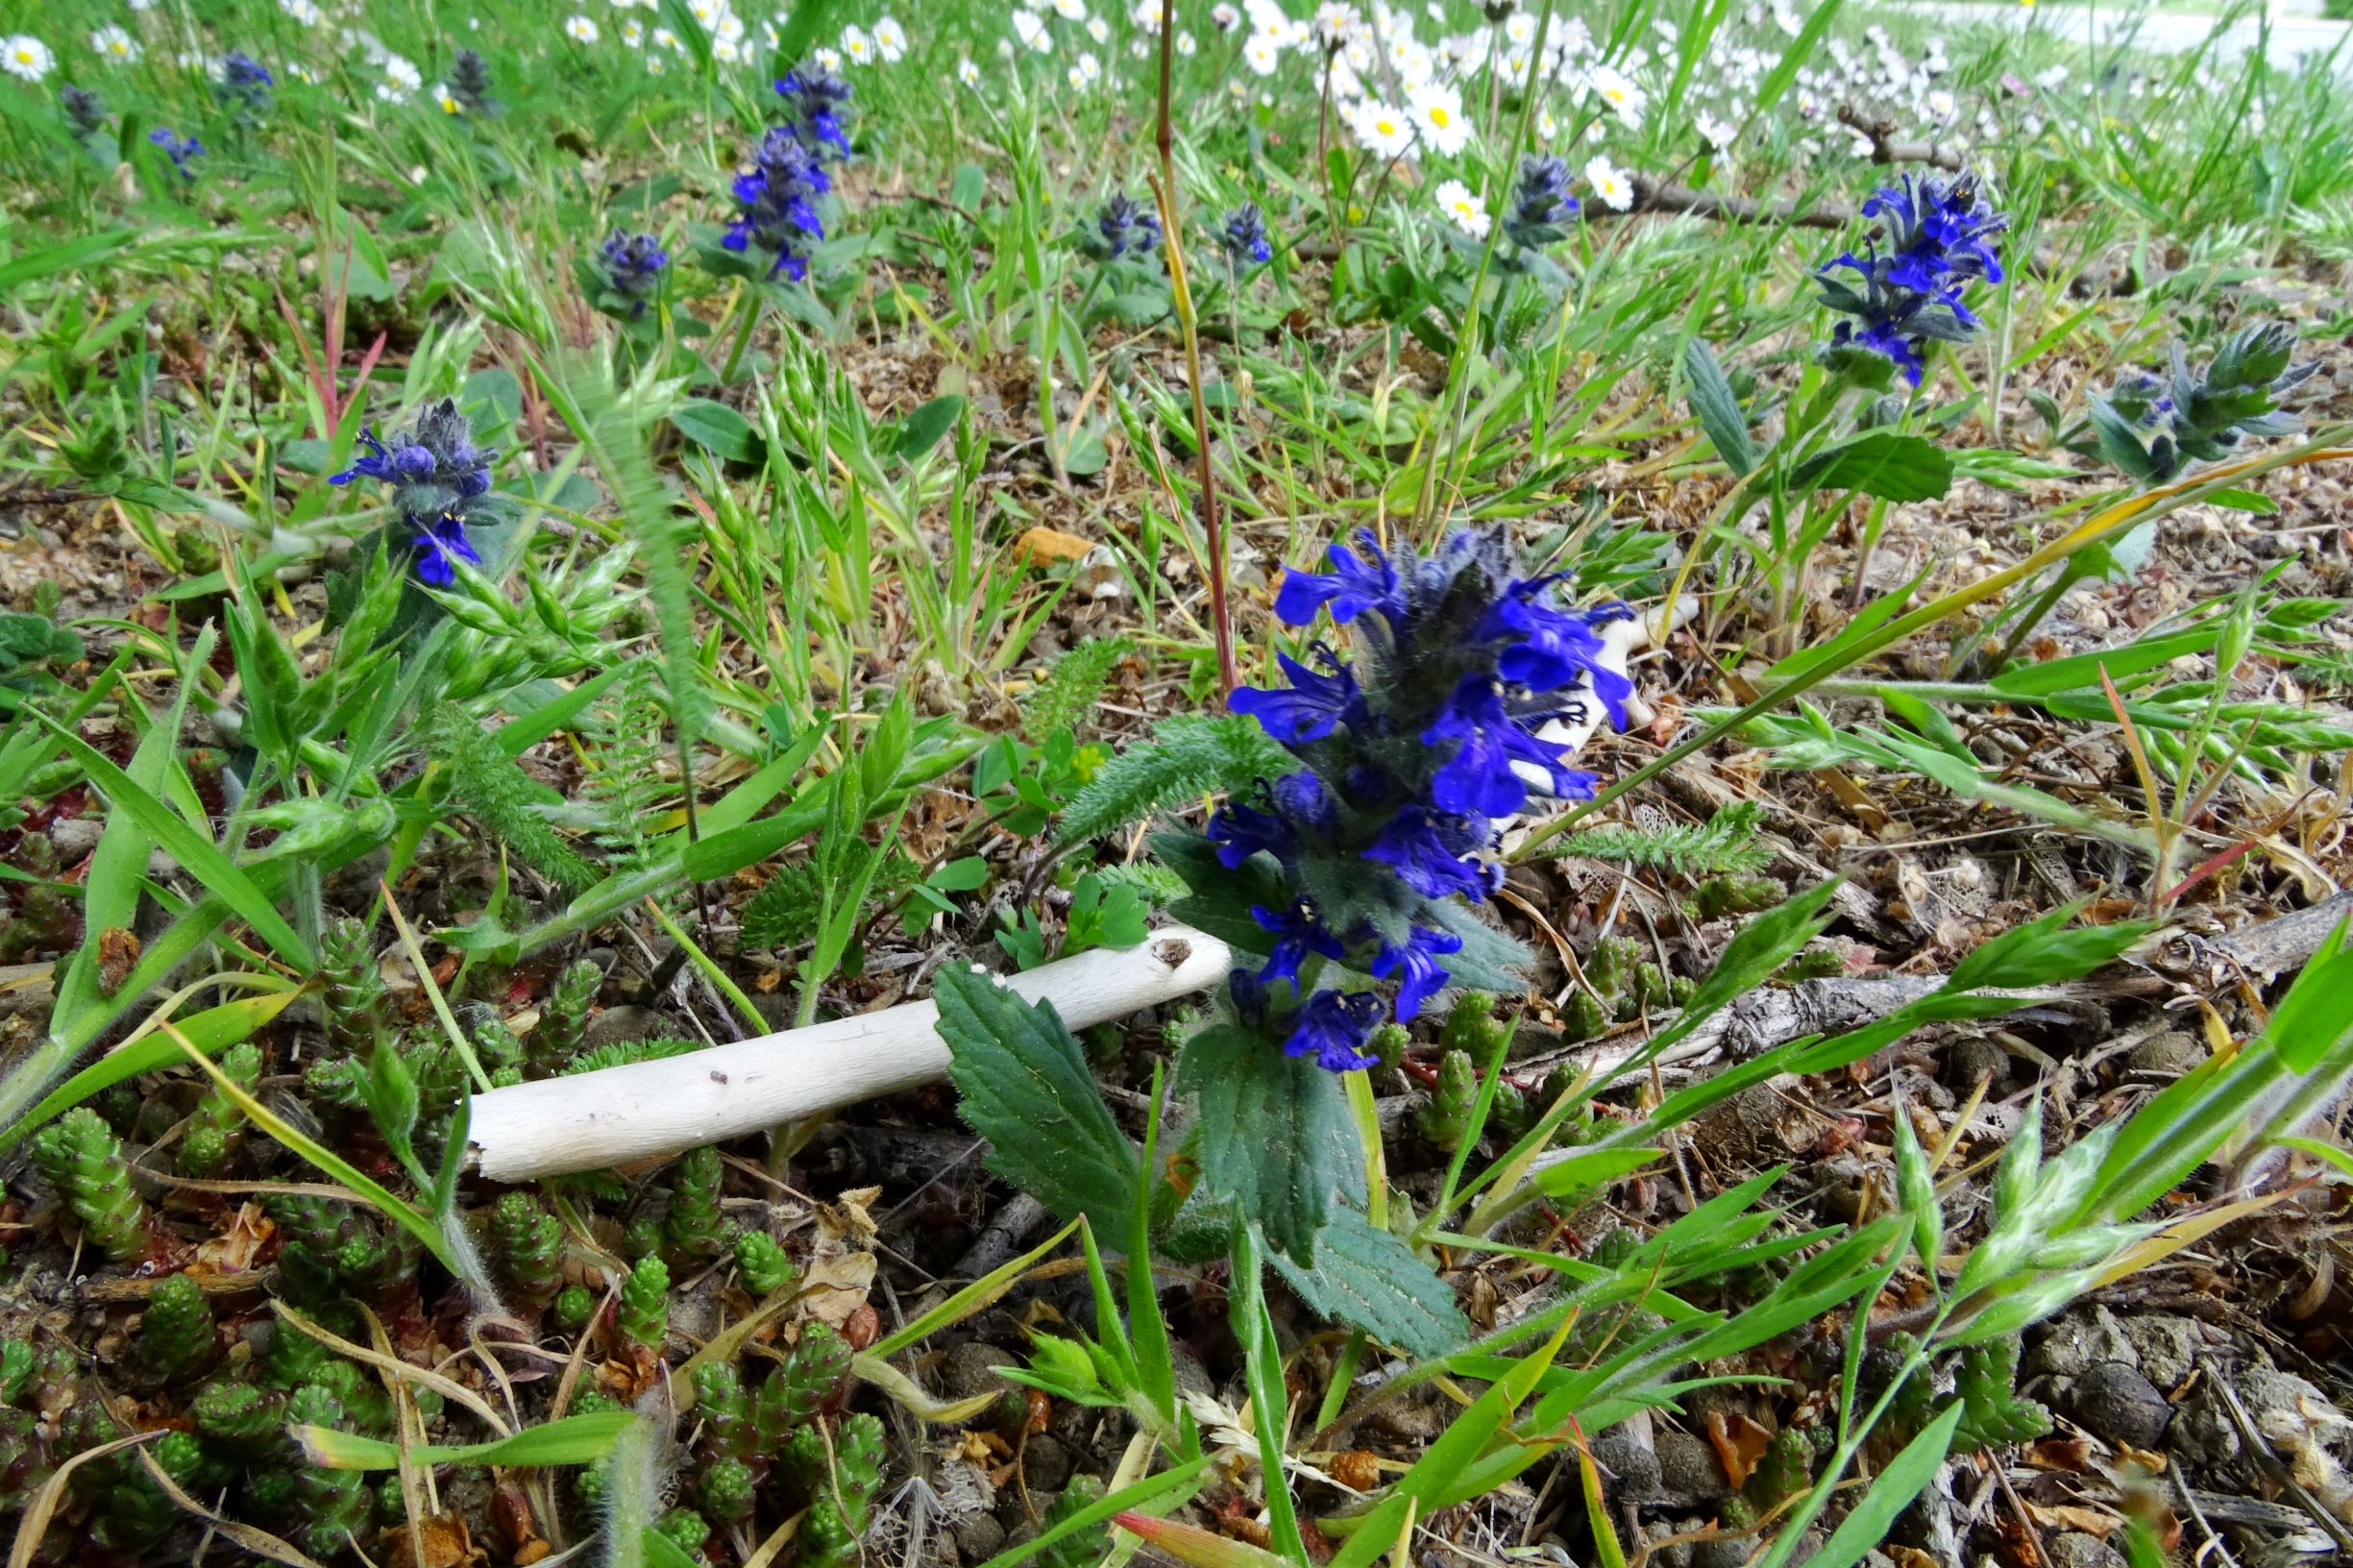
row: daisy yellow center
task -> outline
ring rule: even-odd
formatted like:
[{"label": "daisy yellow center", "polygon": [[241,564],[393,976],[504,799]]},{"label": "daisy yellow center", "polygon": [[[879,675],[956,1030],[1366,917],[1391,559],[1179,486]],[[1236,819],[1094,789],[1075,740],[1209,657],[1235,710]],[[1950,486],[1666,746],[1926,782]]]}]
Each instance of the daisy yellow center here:
[{"label": "daisy yellow center", "polygon": [[1430,120],[1434,127],[1444,130],[1450,123],[1451,117],[1447,110],[1441,106],[1434,106],[1428,111]]}]

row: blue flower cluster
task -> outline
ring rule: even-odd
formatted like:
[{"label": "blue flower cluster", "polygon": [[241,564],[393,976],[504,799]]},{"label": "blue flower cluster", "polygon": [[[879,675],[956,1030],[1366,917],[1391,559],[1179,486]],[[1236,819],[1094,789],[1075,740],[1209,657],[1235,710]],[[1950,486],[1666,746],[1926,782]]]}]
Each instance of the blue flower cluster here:
[{"label": "blue flower cluster", "polygon": [[103,99],[94,91],[69,84],[61,87],[59,98],[60,109],[69,134],[76,139],[86,141],[106,129],[107,113]]},{"label": "blue flower cluster", "polygon": [[471,115],[496,115],[502,107],[494,94],[490,70],[483,56],[471,48],[460,48],[454,52],[448,83],[450,91],[461,108]]},{"label": "blue flower cluster", "polygon": [[215,95],[238,115],[257,115],[267,108],[270,89],[275,86],[273,74],[257,60],[242,51],[232,51],[220,61]]},{"label": "blue flower cluster", "polygon": [[797,282],[806,279],[811,247],[825,236],[817,200],[831,188],[831,180],[814,148],[820,144],[793,125],[771,127],[759,146],[752,168],[737,176],[732,190],[743,210],[722,239],[725,249],[743,254],[755,246],[773,257],[767,276],[785,275]]},{"label": "blue flower cluster", "polygon": [[1130,257],[1147,257],[1159,249],[1163,231],[1158,216],[1123,193],[1114,193],[1099,208],[1091,232],[1082,236],[1086,249],[1099,260],[1112,261]]},{"label": "blue flower cluster", "polygon": [[772,83],[775,91],[786,100],[789,110],[786,129],[806,138],[821,158],[828,146],[841,157],[847,157],[851,151],[846,133],[847,110],[854,90],[846,81],[818,66],[803,65]]},{"label": "blue flower cluster", "polygon": [[1513,248],[1507,256],[1507,265],[1516,259],[1518,253],[1538,251],[1566,237],[1566,224],[1580,212],[1580,202],[1569,190],[1571,174],[1561,158],[1525,156],[1522,159],[1509,203],[1503,220],[1504,234]]},{"label": "blue flower cluster", "polygon": [[654,234],[615,230],[605,240],[599,255],[611,292],[630,302],[630,315],[641,315],[650,297],[656,291],[671,257]]},{"label": "blue flower cluster", "polygon": [[[1287,896],[1249,910],[1267,941],[1263,965],[1236,972],[1230,988],[1236,1011],[1248,1021],[1286,1031],[1285,1050],[1337,1072],[1370,1065],[1366,1044],[1384,1011],[1372,992],[1311,989],[1311,958],[1331,961],[1398,985],[1393,1017],[1408,1021],[1451,979],[1447,963],[1479,922],[1452,899],[1483,900],[1502,885],[1502,868],[1483,855],[1497,836],[1495,820],[1522,810],[1532,792],[1588,799],[1596,779],[1569,766],[1568,748],[1536,733],[1548,720],[1585,721],[1598,709],[1622,726],[1631,681],[1602,662],[1601,625],[1632,613],[1615,602],[1578,612],[1557,602],[1560,576],[1518,576],[1508,543],[1501,534],[1462,530],[1431,554],[1384,551],[1370,533],[1329,551],[1329,572],[1287,574],[1274,607],[1285,624],[1306,626],[1323,613],[1354,634],[1355,662],[1318,642],[1306,662],[1280,654],[1285,686],[1238,690],[1230,699],[1304,765],[1213,814],[1205,838],[1227,871],[1272,863]],[[1275,988],[1285,982],[1301,1001],[1287,1012]]]},{"label": "blue flower cluster", "polygon": [[331,484],[343,485],[363,477],[388,483],[415,557],[419,578],[439,587],[453,580],[455,560],[478,566],[481,558],[465,532],[469,512],[488,495],[496,451],[474,444],[471,426],[451,398],[421,412],[415,426],[385,443],[364,429],[359,440],[365,452],[349,469],[331,477]]},{"label": "blue flower cluster", "polygon": [[1268,261],[1272,255],[1272,247],[1262,210],[1257,203],[1245,203],[1225,215],[1219,234],[1219,243],[1230,264],[1236,267]]},{"label": "blue flower cluster", "polygon": [[[1862,256],[1845,252],[1815,273],[1826,305],[1854,319],[1837,325],[1834,345],[1855,344],[1888,357],[1915,386],[1923,380],[1924,352],[1931,340],[1967,341],[1981,324],[1961,300],[1965,287],[1973,281],[1999,282],[2004,275],[1993,239],[2007,227],[2007,217],[1994,210],[1975,175],[1905,175],[1895,185],[1877,190],[1863,206],[1863,216],[1879,220],[1881,238],[1866,242]],[[1855,283],[1830,276],[1843,267],[1856,274]]]},{"label": "blue flower cluster", "polygon": [[204,154],[205,148],[198,138],[182,136],[168,128],[159,127],[149,133],[148,140],[166,154],[177,172],[184,179],[192,180],[195,176],[188,160]]}]

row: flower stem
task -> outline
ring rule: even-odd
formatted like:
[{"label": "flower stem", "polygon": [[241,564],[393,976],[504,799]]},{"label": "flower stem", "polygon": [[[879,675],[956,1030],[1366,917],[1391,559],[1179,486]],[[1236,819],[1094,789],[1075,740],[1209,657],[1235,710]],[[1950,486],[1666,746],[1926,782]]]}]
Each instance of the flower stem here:
[{"label": "flower stem", "polygon": [[1182,329],[1196,446],[1200,511],[1207,552],[1210,611],[1221,697],[1230,695],[1238,684],[1227,596],[1225,546],[1218,515],[1202,376],[1197,319],[1187,278],[1177,204],[1170,95],[1174,32],[1173,0],[1162,0],[1157,145],[1160,168],[1153,183],[1161,217],[1173,306]]}]

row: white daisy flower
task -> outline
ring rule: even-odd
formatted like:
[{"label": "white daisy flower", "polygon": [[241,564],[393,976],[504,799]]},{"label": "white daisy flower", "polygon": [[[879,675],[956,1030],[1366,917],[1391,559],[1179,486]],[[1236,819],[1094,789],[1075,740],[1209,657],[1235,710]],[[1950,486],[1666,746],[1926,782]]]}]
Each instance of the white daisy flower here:
[{"label": "white daisy flower", "polygon": [[1432,84],[1415,89],[1410,99],[1410,112],[1423,141],[1440,156],[1453,156],[1462,151],[1472,139],[1474,128],[1470,118],[1463,112],[1458,91],[1452,86]]},{"label": "white daisy flower", "polygon": [[1231,32],[1241,22],[1241,14],[1238,8],[1226,0],[1217,0],[1211,12],[1213,25],[1220,32]]},{"label": "white daisy flower", "polygon": [[1629,128],[1639,129],[1647,107],[1647,95],[1637,84],[1610,66],[1597,64],[1588,75],[1588,85]]},{"label": "white daisy flower", "polygon": [[318,79],[316,73],[301,61],[288,61],[284,67],[289,78],[306,83],[315,83]]},{"label": "white daisy flower", "polygon": [[841,52],[852,65],[864,65],[871,63],[874,56],[874,46],[866,32],[853,22],[846,27],[841,37]]},{"label": "white daisy flower", "polygon": [[624,19],[621,28],[621,37],[625,45],[633,50],[643,47],[646,35],[643,23],[634,17]]},{"label": "white daisy flower", "polygon": [[958,82],[968,87],[976,87],[981,80],[981,70],[968,57],[961,58],[955,70]]},{"label": "white daisy flower", "polygon": [[1101,80],[1102,72],[1100,61],[1091,51],[1080,55],[1076,62],[1076,67],[1084,83],[1091,85]]},{"label": "white daisy flower", "polygon": [[873,32],[873,42],[877,53],[885,62],[896,62],[904,57],[910,44],[903,27],[893,17],[886,15],[876,22]]},{"label": "white daisy flower", "polygon": [[436,83],[430,90],[430,98],[445,114],[455,115],[463,112],[463,105],[446,84]]},{"label": "white daisy flower", "polygon": [[279,0],[281,10],[299,24],[307,27],[318,27],[326,22],[325,13],[313,0]]},{"label": "white daisy flower", "polygon": [[1556,116],[1548,107],[1538,110],[1535,123],[1535,135],[1539,140],[1549,143],[1558,135],[1558,125]]},{"label": "white daisy flower", "polygon": [[1159,33],[1161,11],[1161,0],[1136,0],[1130,12],[1130,21],[1135,27],[1155,36]]},{"label": "white daisy flower", "polygon": [[1272,34],[1255,31],[1245,41],[1242,52],[1243,61],[1253,73],[1262,77],[1270,76],[1280,64],[1281,43]]},{"label": "white daisy flower", "polygon": [[[819,67],[830,73],[838,72],[843,64],[843,57],[838,51],[829,46],[821,46],[813,51],[812,58]],[[657,34],[657,40],[661,35]]]},{"label": "white daisy flower", "polygon": [[645,58],[646,67],[650,75],[661,75],[667,73],[667,59],[658,52],[649,52]]},{"label": "white daisy flower", "polygon": [[1177,55],[1183,57],[1191,57],[1197,52],[1197,43],[1193,35],[1188,31],[1180,31],[1174,40],[1174,50]]},{"label": "white daisy flower", "polygon": [[1701,110],[1695,116],[1695,126],[1703,140],[1715,151],[1721,153],[1727,149],[1736,134],[1737,127],[1730,122],[1720,118],[1705,110]]},{"label": "white daisy flower", "polygon": [[575,41],[584,44],[594,44],[599,40],[601,34],[598,24],[589,16],[575,13],[564,24],[564,30],[567,36]]},{"label": "white daisy flower", "polygon": [[24,35],[14,35],[0,40],[0,69],[28,82],[38,82],[45,78],[55,65],[54,55],[47,45],[37,38]]},{"label": "white daisy flower", "polygon": [[89,41],[92,50],[111,63],[129,63],[136,61],[142,55],[141,48],[126,30],[116,24],[97,29],[90,35]]},{"label": "white daisy flower", "polygon": [[376,95],[383,101],[396,104],[407,102],[423,85],[421,71],[414,63],[398,55],[388,55],[380,64],[381,76],[376,86]]},{"label": "white daisy flower", "polygon": [[714,40],[712,47],[713,60],[723,63],[733,64],[749,61],[749,55],[737,39],[723,37]]},{"label": "white daisy flower", "polygon": [[1073,21],[1085,21],[1089,15],[1089,9],[1084,0],[1052,0],[1054,12],[1064,19]]},{"label": "white daisy flower", "polygon": [[1932,89],[1925,97],[1925,107],[1929,115],[1940,124],[1949,123],[1956,115],[1958,105],[1954,94],[1947,89]]},{"label": "white daisy flower", "polygon": [[1505,20],[1504,35],[1507,40],[1516,45],[1526,46],[1532,44],[1536,31],[1536,17],[1529,11],[1516,11]]},{"label": "white daisy flower", "polygon": [[1439,208],[1454,225],[1474,239],[1483,239],[1488,233],[1490,219],[1482,199],[1458,180],[1448,180],[1438,185],[1434,194]]},{"label": "white daisy flower", "polygon": [[739,45],[746,36],[747,29],[741,18],[731,12],[721,13],[713,30],[716,38],[721,42]]},{"label": "white daisy flower", "polygon": [[1634,193],[1632,183],[1627,173],[1611,162],[1605,154],[1596,154],[1584,166],[1583,175],[1591,188],[1594,198],[1612,210],[1623,212],[1630,210]]},{"label": "white daisy flower", "polygon": [[1017,10],[1012,12],[1011,20],[1015,33],[1023,45],[1038,53],[1051,53],[1052,39],[1040,13],[1026,10]]},{"label": "white daisy flower", "polygon": [[1074,62],[1066,69],[1066,79],[1072,92],[1083,90],[1086,85],[1086,81],[1078,65]]},{"label": "white daisy flower", "polygon": [[1098,44],[1107,43],[1110,37],[1110,28],[1108,22],[1099,15],[1089,17],[1085,24],[1085,29],[1091,38]]},{"label": "white daisy flower", "polygon": [[1413,138],[1412,122],[1406,114],[1386,105],[1369,99],[1360,103],[1351,115],[1351,128],[1359,140],[1375,156],[1386,159],[1402,156],[1411,145]]}]

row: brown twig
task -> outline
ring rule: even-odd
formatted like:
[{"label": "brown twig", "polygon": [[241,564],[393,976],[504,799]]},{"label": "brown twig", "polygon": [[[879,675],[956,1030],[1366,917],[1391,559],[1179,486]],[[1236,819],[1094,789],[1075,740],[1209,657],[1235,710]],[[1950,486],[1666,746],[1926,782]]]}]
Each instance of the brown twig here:
[{"label": "brown twig", "polygon": [[1883,165],[1903,162],[1925,163],[1949,172],[1959,172],[1965,164],[1961,150],[1939,142],[1899,140],[1897,123],[1886,118],[1872,119],[1852,105],[1843,105],[1837,111],[1837,121],[1866,138],[1871,144],[1872,162]]}]

